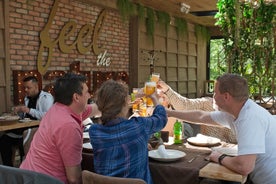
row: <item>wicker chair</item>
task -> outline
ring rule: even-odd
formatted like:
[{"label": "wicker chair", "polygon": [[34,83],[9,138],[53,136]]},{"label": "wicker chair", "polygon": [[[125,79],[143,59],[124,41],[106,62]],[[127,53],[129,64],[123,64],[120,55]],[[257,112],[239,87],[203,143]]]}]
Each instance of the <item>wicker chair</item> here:
[{"label": "wicker chair", "polygon": [[236,144],[237,142],[235,135],[231,130],[231,129],[224,127],[212,126],[204,125],[200,125],[200,133],[209,136],[216,137],[225,142],[232,143]]}]

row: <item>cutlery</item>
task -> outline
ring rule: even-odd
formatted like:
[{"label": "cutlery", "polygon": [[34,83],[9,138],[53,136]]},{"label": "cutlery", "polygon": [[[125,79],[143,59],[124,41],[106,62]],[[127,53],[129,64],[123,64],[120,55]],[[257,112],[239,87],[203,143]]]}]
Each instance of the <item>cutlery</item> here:
[{"label": "cutlery", "polygon": [[200,157],[200,154],[197,155],[192,158],[193,159],[188,160],[188,163],[190,163],[194,161],[199,155]]}]

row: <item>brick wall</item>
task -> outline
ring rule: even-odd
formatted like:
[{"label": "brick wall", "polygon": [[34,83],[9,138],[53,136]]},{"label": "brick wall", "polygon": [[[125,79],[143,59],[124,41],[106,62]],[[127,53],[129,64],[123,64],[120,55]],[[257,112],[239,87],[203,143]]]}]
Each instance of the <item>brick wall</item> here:
[{"label": "brick wall", "polygon": [[[28,4],[27,5],[26,0],[10,0],[10,10],[9,14],[10,28],[10,56],[11,70],[37,70],[37,57],[40,44],[39,34],[44,27],[48,20],[50,12],[54,3],[54,0],[35,0]],[[76,47],[72,49],[70,53],[66,54],[61,52],[57,44],[55,47],[52,61],[48,70],[53,71],[58,70],[69,71],[69,65],[75,61],[80,61],[80,71],[91,71],[91,77],[92,75],[92,71],[124,71],[129,72],[129,31],[128,24],[122,23],[118,11],[108,10],[107,15],[100,33],[99,45],[110,54],[111,64],[109,67],[96,65],[97,57],[93,52],[93,50],[83,55],[78,52]],[[58,36],[63,26],[70,21],[75,21],[77,24],[77,30],[75,36],[71,39],[75,40],[82,26],[86,24],[91,24],[94,29],[95,23],[102,9],[101,7],[93,6],[69,0],[59,0],[59,4],[58,9],[49,33],[52,39],[56,39]],[[43,81],[43,85],[47,84],[48,81]]]}]

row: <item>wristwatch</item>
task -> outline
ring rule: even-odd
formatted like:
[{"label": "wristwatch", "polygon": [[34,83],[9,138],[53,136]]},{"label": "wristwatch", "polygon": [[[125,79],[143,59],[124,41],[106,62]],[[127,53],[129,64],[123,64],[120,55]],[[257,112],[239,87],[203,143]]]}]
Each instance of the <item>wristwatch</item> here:
[{"label": "wristwatch", "polygon": [[219,156],[218,161],[219,164],[222,165],[222,160],[227,156],[229,155],[223,154]]}]

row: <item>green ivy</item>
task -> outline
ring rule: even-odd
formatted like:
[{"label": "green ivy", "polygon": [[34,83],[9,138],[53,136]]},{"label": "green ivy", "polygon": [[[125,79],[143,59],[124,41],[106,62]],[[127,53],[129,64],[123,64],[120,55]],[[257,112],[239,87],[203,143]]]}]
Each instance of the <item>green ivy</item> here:
[{"label": "green ivy", "polygon": [[239,73],[247,78],[250,88],[250,93],[253,95],[258,94],[258,96],[273,95],[272,86],[272,80],[275,76],[273,65],[276,61],[275,49],[276,37],[275,31],[276,25],[276,6],[273,4],[265,4],[263,0],[259,0],[259,6],[254,7],[249,3],[239,3],[239,1],[233,0],[218,0],[217,6],[219,11],[215,17],[217,20],[216,25],[220,26],[221,31],[224,37],[224,43],[223,43],[228,65],[228,72]]},{"label": "green ivy", "polygon": [[117,0],[117,6],[122,18],[123,22],[126,22],[131,16],[135,14],[135,7],[133,3],[132,3],[128,0]]},{"label": "green ivy", "polygon": [[179,38],[183,38],[185,33],[186,35],[187,33],[187,23],[184,19],[177,17],[175,17],[175,22],[177,33]]},{"label": "green ivy", "polygon": [[145,18],[145,7],[139,4],[137,6],[137,14],[140,21],[144,20]]},{"label": "green ivy", "polygon": [[146,28],[148,36],[152,39],[152,43],[154,41],[154,37],[155,25],[155,17],[154,10],[150,8],[147,8],[147,13],[146,24]]},{"label": "green ivy", "polygon": [[195,28],[195,30],[197,37],[201,36],[208,41],[210,41],[210,36],[211,38],[209,30],[205,27],[204,26],[196,25]]},{"label": "green ivy", "polygon": [[[137,6],[134,6],[134,5],[131,1],[127,0],[117,0],[117,6],[121,15],[123,22],[124,22],[129,19],[129,17],[133,15],[137,15],[140,21],[145,19],[147,34],[152,40],[152,42],[154,41],[155,21],[156,23],[155,14],[159,24],[164,24],[166,32],[167,31],[168,32],[169,27],[171,19],[170,15],[168,13],[159,11],[154,11],[154,10],[150,8],[146,8],[140,4],[137,4]],[[175,19],[175,23],[177,32],[179,38],[183,38],[185,36],[184,35],[188,33],[187,28],[187,23],[184,19],[176,17]],[[146,17],[144,16],[147,15]]]},{"label": "green ivy", "polygon": [[159,23],[165,26],[165,27],[166,32],[168,32],[169,27],[170,23],[170,15],[168,13],[159,11],[156,11],[156,15]]}]

